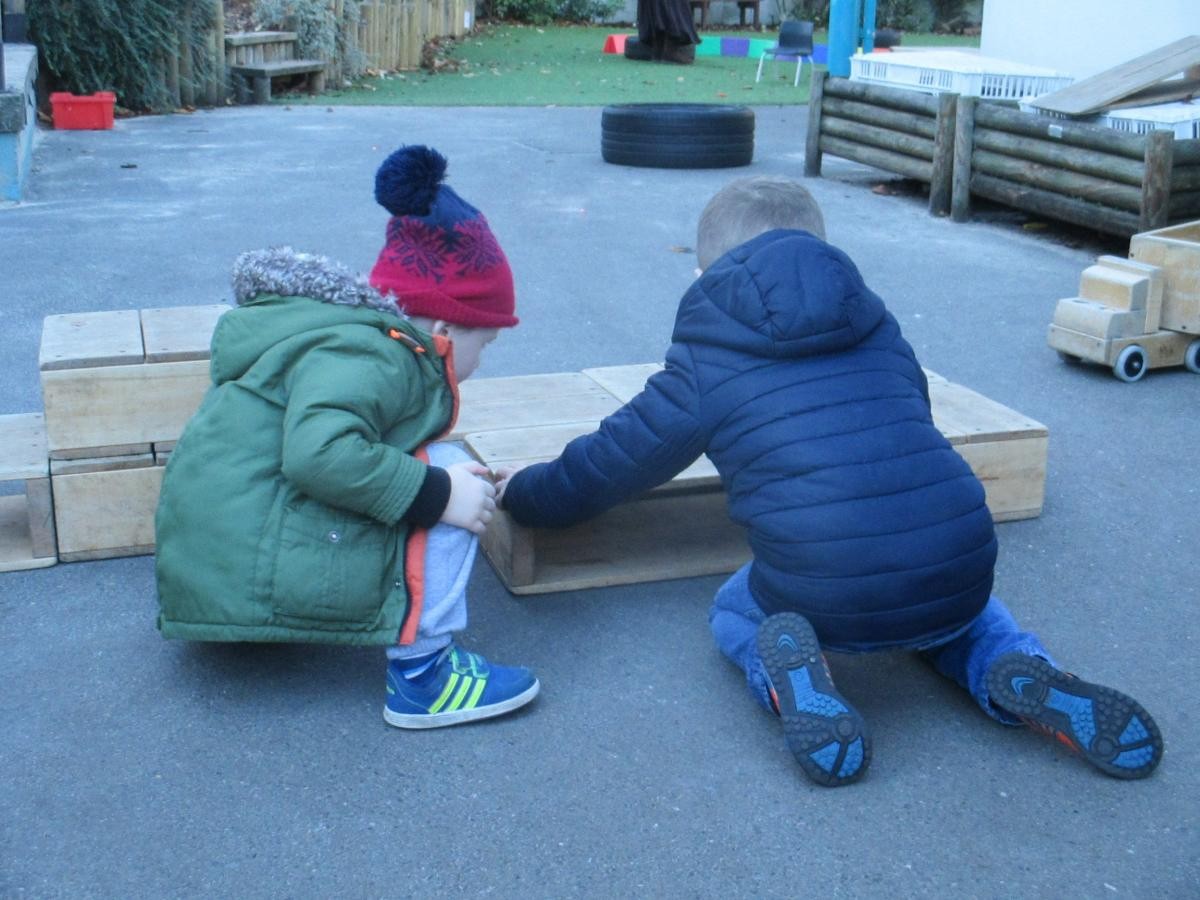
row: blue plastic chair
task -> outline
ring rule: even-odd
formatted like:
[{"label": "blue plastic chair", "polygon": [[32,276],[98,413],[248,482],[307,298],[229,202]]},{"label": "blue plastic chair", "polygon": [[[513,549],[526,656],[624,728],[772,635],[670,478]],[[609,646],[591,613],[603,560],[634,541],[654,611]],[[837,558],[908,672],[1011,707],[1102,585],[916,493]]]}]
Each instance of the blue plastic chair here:
[{"label": "blue plastic chair", "polygon": [[787,20],[782,23],[778,40],[775,44],[763,51],[760,57],[756,78],[756,82],[761,80],[764,62],[769,57],[774,60],[797,61],[797,67],[793,86],[798,86],[803,65],[806,60],[813,67],[813,35],[814,25],[813,21]]}]

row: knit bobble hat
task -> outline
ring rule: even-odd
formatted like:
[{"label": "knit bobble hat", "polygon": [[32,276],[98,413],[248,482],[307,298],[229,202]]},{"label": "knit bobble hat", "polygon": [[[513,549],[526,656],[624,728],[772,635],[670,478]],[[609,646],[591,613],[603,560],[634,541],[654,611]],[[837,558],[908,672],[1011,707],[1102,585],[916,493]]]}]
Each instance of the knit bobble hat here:
[{"label": "knit bobble hat", "polygon": [[392,216],[387,225],[386,240],[368,279],[380,293],[393,297],[402,314],[438,319],[465,327],[494,328],[516,326],[513,280],[509,265],[484,216],[443,182],[447,160],[433,149],[416,145],[401,147],[384,160],[375,177],[375,198]]}]

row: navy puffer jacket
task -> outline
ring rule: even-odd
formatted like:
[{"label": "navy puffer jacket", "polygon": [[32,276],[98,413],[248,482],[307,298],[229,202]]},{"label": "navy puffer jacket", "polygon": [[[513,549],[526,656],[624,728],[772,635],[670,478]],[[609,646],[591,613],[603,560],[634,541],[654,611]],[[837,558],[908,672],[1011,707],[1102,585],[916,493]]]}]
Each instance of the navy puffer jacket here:
[{"label": "navy puffer jacket", "polygon": [[666,364],[633,400],[603,421],[597,432],[572,441],[557,461],[527,468],[513,477],[504,504],[519,524],[562,527],[585,519],[673,477],[705,452],[721,474],[731,518],[746,528],[753,555],[750,588],[765,613],[794,610],[809,618],[825,646],[846,651],[919,644],[948,636],[979,614],[990,594],[997,546],[981,483],[932,423],[926,379],[897,323],[843,252],[805,232],[777,230],[764,234],[726,254],[695,282],[682,299]]}]

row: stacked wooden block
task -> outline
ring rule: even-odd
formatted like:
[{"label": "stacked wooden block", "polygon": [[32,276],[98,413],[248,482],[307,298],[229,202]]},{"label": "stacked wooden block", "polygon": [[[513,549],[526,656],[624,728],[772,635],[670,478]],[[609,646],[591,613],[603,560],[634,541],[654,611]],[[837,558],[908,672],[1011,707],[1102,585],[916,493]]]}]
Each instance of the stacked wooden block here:
[{"label": "stacked wooden block", "polygon": [[39,360],[45,416],[45,427],[59,559],[73,561],[154,552],[153,520],[165,457],[209,385],[209,343],[217,317],[229,307],[216,305],[48,316],[45,320]]},{"label": "stacked wooden block", "polygon": [[[528,529],[518,525],[502,510],[492,522],[482,541],[486,553],[509,590],[519,595],[729,572],[750,559],[743,532],[727,518],[724,494],[715,468],[704,456],[670,482],[581,525],[561,530]],[[473,454],[489,466],[520,465],[555,458],[570,439],[593,430],[601,418],[635,395],[659,365],[638,365],[590,369],[577,373],[490,379],[463,385],[463,414],[458,430]],[[1048,437],[1046,426],[933,373],[927,373],[935,423],[982,481],[994,519],[1001,521],[1038,516],[1043,503]]]},{"label": "stacked wooden block", "polygon": [[[209,344],[218,317],[229,307],[218,305],[50,316],[45,320],[40,359],[45,414],[0,417],[0,481],[24,481],[25,497],[0,497],[0,570],[153,552],[155,511],[166,457],[209,386]],[[730,572],[749,558],[743,535],[728,519],[720,480],[710,461],[703,457],[670,482],[575,528],[554,531],[522,528],[501,511],[483,539],[484,550],[509,590],[523,594]],[[476,457],[490,466],[517,465],[554,458],[573,437],[588,432],[639,391],[660,365],[644,364],[561,373],[471,380],[462,384],[460,418],[449,438],[463,440]],[[1041,511],[1046,467],[1047,428],[979,394],[929,372],[935,422],[982,480],[996,520],[1036,517]]]}]

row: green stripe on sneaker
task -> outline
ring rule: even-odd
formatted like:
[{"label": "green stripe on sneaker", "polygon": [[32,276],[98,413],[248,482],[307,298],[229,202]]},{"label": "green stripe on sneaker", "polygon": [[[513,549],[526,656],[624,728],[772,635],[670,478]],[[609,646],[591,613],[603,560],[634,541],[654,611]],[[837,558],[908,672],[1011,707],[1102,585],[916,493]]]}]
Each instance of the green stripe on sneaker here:
[{"label": "green stripe on sneaker", "polygon": [[476,680],[474,688],[469,698],[464,705],[464,709],[474,709],[478,703],[486,685],[486,678],[481,678]]},{"label": "green stripe on sneaker", "polygon": [[442,692],[434,703],[430,706],[429,711],[431,714],[439,712],[447,702],[459,679],[458,673],[451,672],[446,684]]},{"label": "green stripe on sneaker", "polygon": [[461,707],[463,699],[474,681],[470,676],[463,676],[458,690],[451,701],[445,706],[445,711],[456,711]]}]

